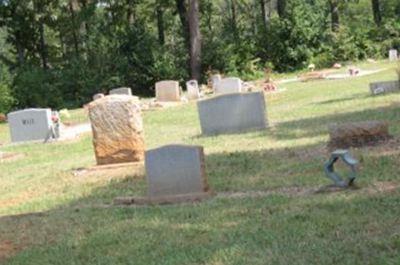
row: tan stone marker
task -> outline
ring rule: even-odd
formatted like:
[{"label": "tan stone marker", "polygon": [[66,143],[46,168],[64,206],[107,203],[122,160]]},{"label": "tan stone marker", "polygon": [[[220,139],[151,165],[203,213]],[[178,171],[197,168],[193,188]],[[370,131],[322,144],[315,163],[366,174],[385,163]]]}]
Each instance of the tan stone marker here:
[{"label": "tan stone marker", "polygon": [[209,187],[205,170],[204,152],[202,146],[172,145],[168,145],[159,148],[147,151],[145,160],[146,174],[148,188],[147,197],[121,197],[114,200],[114,205],[130,205],[135,204],[139,205],[154,204],[168,204],[186,202],[196,202],[211,197],[213,194]]},{"label": "tan stone marker", "polygon": [[93,133],[93,142],[97,164],[104,165],[121,163],[138,162],[144,160],[144,149],[145,151],[143,132],[143,125],[140,106],[137,98],[123,95],[110,95],[96,100],[89,104],[89,116]]}]

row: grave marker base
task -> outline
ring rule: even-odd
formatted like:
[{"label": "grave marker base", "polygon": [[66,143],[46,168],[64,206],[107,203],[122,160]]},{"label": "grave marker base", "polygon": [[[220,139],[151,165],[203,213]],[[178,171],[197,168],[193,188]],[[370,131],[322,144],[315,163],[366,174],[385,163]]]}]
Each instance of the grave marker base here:
[{"label": "grave marker base", "polygon": [[176,195],[157,197],[118,197],[114,199],[113,204],[116,205],[158,205],[169,204],[190,203],[199,202],[210,198],[214,196],[214,193],[210,191],[206,192],[198,193],[185,194],[181,195]]}]

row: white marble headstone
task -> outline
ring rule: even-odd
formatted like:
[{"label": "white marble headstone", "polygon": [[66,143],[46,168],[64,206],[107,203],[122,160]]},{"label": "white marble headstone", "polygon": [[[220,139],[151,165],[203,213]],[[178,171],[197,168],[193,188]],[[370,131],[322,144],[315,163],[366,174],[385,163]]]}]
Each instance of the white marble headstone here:
[{"label": "white marble headstone", "polygon": [[217,87],[215,91],[216,94],[223,94],[238,93],[242,92],[242,83],[241,79],[233,77],[229,78],[225,78],[219,81]]},{"label": "white marble headstone", "polygon": [[197,80],[191,80],[186,83],[186,84],[188,95],[188,99],[191,100],[199,99],[200,97],[200,93],[198,84]]}]

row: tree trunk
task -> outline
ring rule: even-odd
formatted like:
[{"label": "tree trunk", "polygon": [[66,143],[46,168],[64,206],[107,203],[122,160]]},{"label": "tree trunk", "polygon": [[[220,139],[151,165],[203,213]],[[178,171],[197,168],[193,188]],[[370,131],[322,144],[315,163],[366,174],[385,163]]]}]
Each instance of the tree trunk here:
[{"label": "tree trunk", "polygon": [[79,43],[76,27],[77,29],[75,14],[75,7],[76,9],[75,3],[76,5],[75,0],[70,0],[69,3],[69,9],[71,17],[72,33],[73,40],[76,57],[79,57]]},{"label": "tree trunk", "polygon": [[380,0],[372,0],[372,8],[374,20],[377,26],[380,26],[381,24],[382,19],[380,7]]},{"label": "tree trunk", "polygon": [[235,0],[231,0],[231,6],[230,4],[231,10],[231,20],[232,30],[235,38],[238,39],[237,21],[237,17],[236,4]]},{"label": "tree trunk", "polygon": [[39,51],[42,62],[42,65],[44,69],[48,69],[48,57],[47,46],[45,38],[44,27],[44,23],[41,18],[41,20],[39,22],[40,43],[39,47]]},{"label": "tree trunk", "polygon": [[156,9],[157,17],[158,38],[160,45],[164,45],[165,43],[164,23],[163,14],[163,9],[161,5],[160,1],[158,1]]},{"label": "tree trunk", "polygon": [[331,25],[332,31],[336,32],[338,31],[340,26],[339,15],[339,5],[338,0],[330,0],[331,16]]},{"label": "tree trunk", "polygon": [[187,10],[185,4],[185,0],[176,0],[176,3],[179,16],[182,25],[183,31],[183,35],[187,46],[188,48],[190,44],[189,31],[189,27],[187,19]]},{"label": "tree trunk", "polygon": [[18,55],[18,62],[20,66],[24,65],[25,61],[25,52],[24,48],[21,43],[19,33],[18,31],[15,35],[16,40],[16,47]]},{"label": "tree trunk", "polygon": [[133,0],[126,0],[127,4],[127,16],[128,24],[131,25],[134,23],[134,7],[132,1]]},{"label": "tree trunk", "polygon": [[190,5],[189,6],[189,12],[190,46],[190,58],[191,78],[196,80],[200,80],[201,76],[201,36],[199,22],[199,5],[198,0],[189,0]]},{"label": "tree trunk", "polygon": [[285,16],[286,4],[286,0],[277,0],[277,12],[279,17],[282,18]]},{"label": "tree trunk", "polygon": [[265,32],[266,30],[267,32],[269,22],[269,18],[266,11],[266,4],[265,0],[260,0],[260,4],[262,19]]}]

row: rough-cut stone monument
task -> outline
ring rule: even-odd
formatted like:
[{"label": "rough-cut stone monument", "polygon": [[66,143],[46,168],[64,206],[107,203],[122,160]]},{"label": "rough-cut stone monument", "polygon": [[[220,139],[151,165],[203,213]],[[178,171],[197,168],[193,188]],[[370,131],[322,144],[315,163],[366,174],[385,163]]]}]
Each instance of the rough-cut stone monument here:
[{"label": "rough-cut stone monument", "polygon": [[206,135],[243,132],[249,130],[264,129],[267,127],[266,114],[266,105],[263,92],[255,92],[251,93],[237,93],[218,96],[210,99],[204,100],[198,102],[198,109],[202,133]]},{"label": "rough-cut stone monument", "polygon": [[353,123],[337,124],[330,126],[329,131],[330,137],[330,141],[328,145],[330,149],[342,148],[357,147],[368,145],[372,145],[390,139],[389,130],[389,125],[387,122],[377,121],[367,121],[365,122],[357,122]]},{"label": "rough-cut stone monument", "polygon": [[136,98],[122,95],[111,95],[94,101],[89,104],[89,116],[93,133],[93,141],[97,163],[99,165],[111,164],[118,163],[135,162],[143,160],[145,147],[144,148],[143,128],[140,105]]},{"label": "rough-cut stone monument", "polygon": [[373,95],[377,95],[395,92],[400,92],[400,82],[398,81],[387,81],[385,82],[379,82],[371,83],[370,86],[370,90]]},{"label": "rough-cut stone monument", "polygon": [[229,78],[225,78],[219,81],[216,87],[215,93],[217,94],[221,94],[238,93],[242,92],[242,83],[241,79],[233,77]]},{"label": "rough-cut stone monument", "polygon": [[131,88],[127,87],[123,87],[119,88],[116,88],[109,91],[109,94],[112,95],[127,95],[131,96],[132,94]]},{"label": "rough-cut stone monument", "polygon": [[398,51],[396,49],[392,49],[390,50],[389,51],[389,61],[397,61],[398,59]]},{"label": "rough-cut stone monument", "polygon": [[45,140],[52,137],[53,125],[52,117],[52,113],[50,109],[27,109],[23,110],[12,112],[7,115],[10,129],[11,137],[12,142],[37,141],[41,140]]},{"label": "rough-cut stone monument", "polygon": [[191,100],[195,100],[200,98],[200,93],[198,84],[197,80],[191,80],[186,83],[186,84],[188,95],[188,99]]},{"label": "rough-cut stone monument", "polygon": [[180,82],[167,80],[168,81],[163,81],[157,82],[155,86],[156,88],[156,97],[157,101],[165,102],[174,101],[179,101],[181,100],[179,83]]},{"label": "rough-cut stone monument", "polygon": [[203,194],[209,191],[207,179],[205,171],[204,152],[201,146],[170,145],[151,150],[146,152],[145,160],[148,189],[148,197],[155,199],[159,198],[161,200],[164,198],[172,196],[192,195],[194,196]]}]

